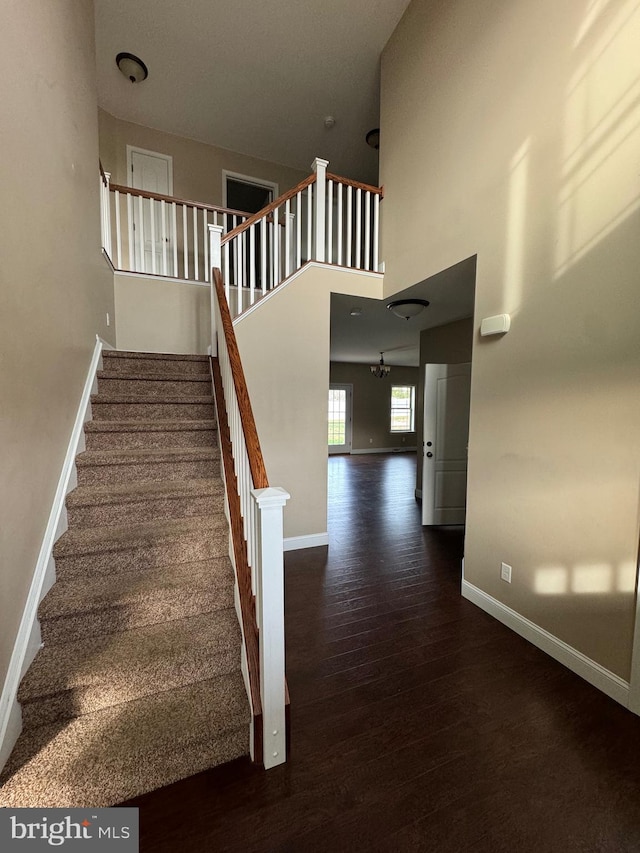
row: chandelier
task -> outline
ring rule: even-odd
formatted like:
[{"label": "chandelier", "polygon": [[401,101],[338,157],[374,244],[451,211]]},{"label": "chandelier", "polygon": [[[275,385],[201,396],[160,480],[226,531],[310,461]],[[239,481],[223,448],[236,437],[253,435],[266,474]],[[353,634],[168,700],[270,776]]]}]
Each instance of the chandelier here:
[{"label": "chandelier", "polygon": [[383,351],[380,352],[381,357],[379,363],[375,365],[371,365],[370,368],[371,373],[377,378],[381,379],[386,377],[390,372],[390,367],[384,364]]}]

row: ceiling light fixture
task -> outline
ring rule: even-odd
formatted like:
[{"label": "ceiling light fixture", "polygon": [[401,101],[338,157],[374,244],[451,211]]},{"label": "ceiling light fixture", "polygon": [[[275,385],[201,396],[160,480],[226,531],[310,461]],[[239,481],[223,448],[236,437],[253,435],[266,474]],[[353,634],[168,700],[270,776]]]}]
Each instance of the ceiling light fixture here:
[{"label": "ceiling light fixture", "polygon": [[379,363],[375,365],[371,365],[370,368],[371,373],[377,378],[381,379],[386,377],[390,372],[390,367],[384,364],[383,351],[380,352],[381,357]]},{"label": "ceiling light fixture", "polygon": [[130,53],[124,52],[120,52],[116,57],[116,63],[121,73],[133,83],[140,82],[146,79],[148,75],[148,69],[144,62],[138,57]]},{"label": "ceiling light fixture", "polygon": [[365,139],[366,143],[371,147],[377,150],[379,149],[380,135],[380,128],[374,128],[367,133]]},{"label": "ceiling light fixture", "polygon": [[386,305],[387,309],[397,316],[403,319],[408,320],[420,314],[425,308],[429,306],[429,301],[420,299],[404,299],[392,301]]}]

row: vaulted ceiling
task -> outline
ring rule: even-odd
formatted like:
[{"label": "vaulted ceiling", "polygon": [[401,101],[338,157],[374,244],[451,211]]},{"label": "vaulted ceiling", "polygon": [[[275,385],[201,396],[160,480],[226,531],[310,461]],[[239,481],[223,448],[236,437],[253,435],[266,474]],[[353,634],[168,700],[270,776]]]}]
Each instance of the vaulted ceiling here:
[{"label": "vaulted ceiling", "polygon": [[[328,159],[334,172],[377,183],[377,152],[365,144],[365,133],[379,125],[379,64],[381,52],[410,0],[269,0],[263,3],[256,0],[134,0],[95,0],[98,89],[100,106],[119,118],[307,171],[316,155]],[[148,80],[133,86],[118,71],[114,59],[121,50],[138,55],[149,68]],[[336,125],[327,130],[323,119],[333,115]]]}]

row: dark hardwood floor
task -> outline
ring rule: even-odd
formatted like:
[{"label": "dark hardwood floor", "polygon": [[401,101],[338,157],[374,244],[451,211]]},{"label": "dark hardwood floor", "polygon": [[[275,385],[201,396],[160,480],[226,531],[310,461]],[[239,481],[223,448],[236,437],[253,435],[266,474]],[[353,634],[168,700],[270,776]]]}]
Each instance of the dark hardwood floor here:
[{"label": "dark hardwood floor", "polygon": [[554,851],[640,851],[640,720],[459,596],[462,533],[451,529],[423,530],[414,497],[415,455],[333,456],[329,461],[329,546],[286,555],[287,668],[291,698],[291,757],[287,765],[265,772],[256,771],[244,760],[193,777],[130,802],[140,807],[141,851],[154,851],[289,851],[293,853],[359,851],[515,851],[519,853]]}]

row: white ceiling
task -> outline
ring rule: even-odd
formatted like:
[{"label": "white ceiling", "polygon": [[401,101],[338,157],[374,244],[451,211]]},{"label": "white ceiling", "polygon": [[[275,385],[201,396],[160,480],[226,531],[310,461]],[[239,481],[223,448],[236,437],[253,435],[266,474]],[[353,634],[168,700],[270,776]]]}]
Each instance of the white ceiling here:
[{"label": "white ceiling", "polygon": [[[378,361],[383,350],[385,363],[392,365],[419,366],[419,340],[421,331],[473,315],[476,260],[474,256],[459,263],[400,293],[394,295],[392,299],[413,298],[427,299],[431,304],[417,316],[409,320],[399,318],[386,308],[388,300],[363,299],[339,294],[331,294],[331,360],[372,364]],[[363,309],[360,316],[351,316],[351,310],[357,307]]]},{"label": "white ceiling", "polygon": [[[119,118],[307,171],[316,155],[328,159],[334,172],[365,181],[377,183],[377,153],[364,142],[366,132],[379,124],[379,57],[410,0],[274,0],[214,0],[95,0],[97,65],[99,104]],[[115,55],[123,50],[139,56],[149,68],[149,79],[134,86],[116,68]],[[324,116],[333,115],[337,124],[329,131],[324,126]]]}]

